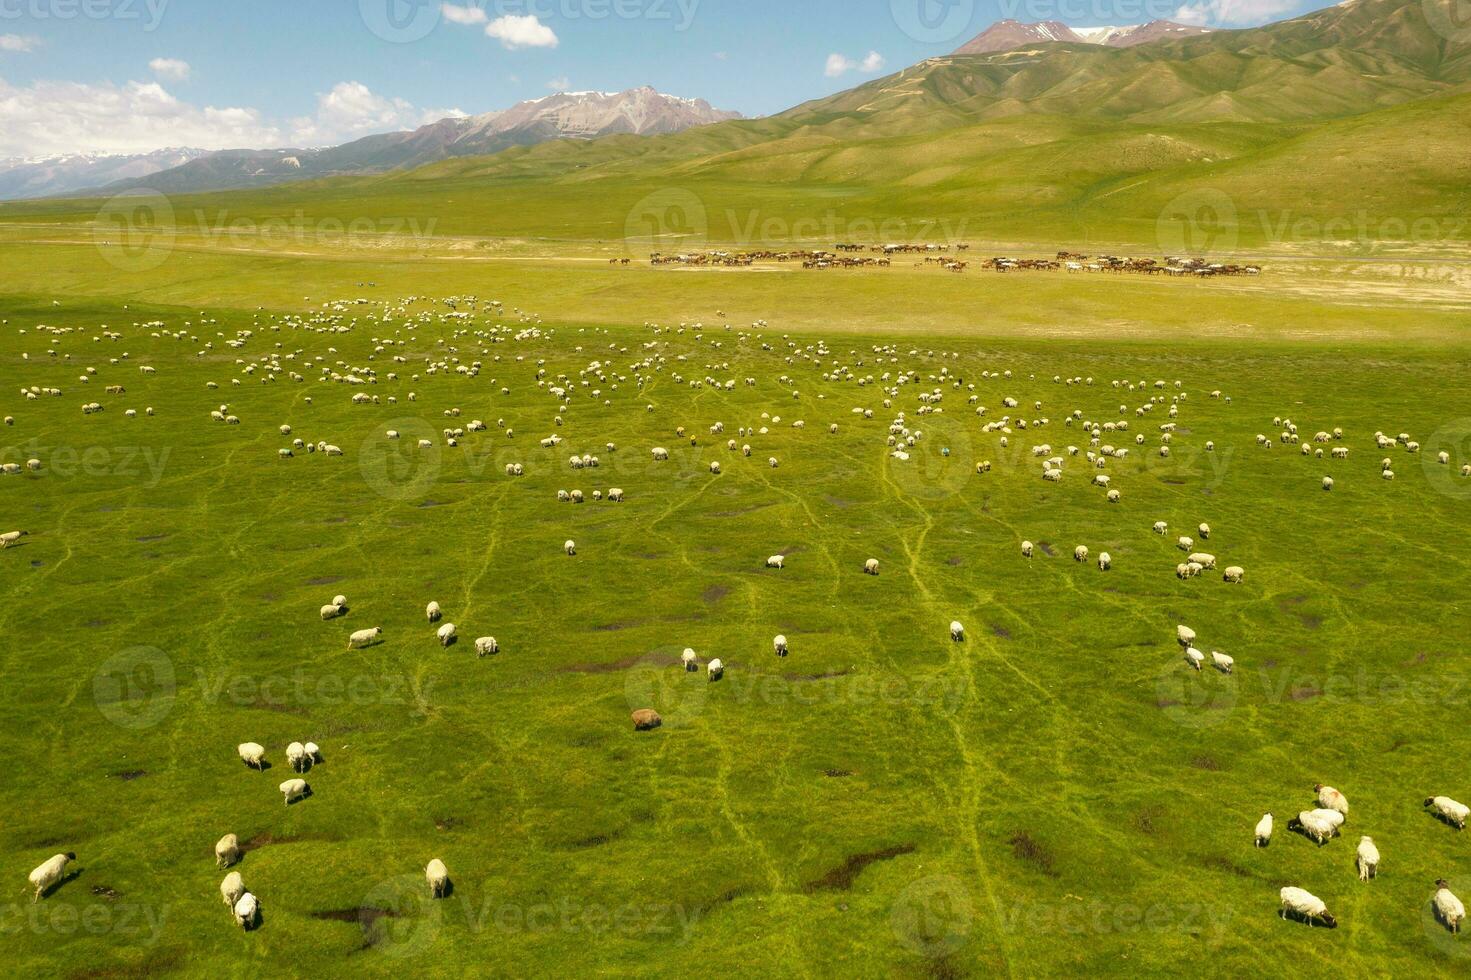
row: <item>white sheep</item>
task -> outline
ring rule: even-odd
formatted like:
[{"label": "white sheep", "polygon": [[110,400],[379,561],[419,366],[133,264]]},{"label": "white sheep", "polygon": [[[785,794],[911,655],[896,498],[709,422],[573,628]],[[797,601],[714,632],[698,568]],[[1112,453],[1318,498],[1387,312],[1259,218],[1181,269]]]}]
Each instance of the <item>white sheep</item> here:
[{"label": "white sheep", "polygon": [[1195,642],[1197,635],[1193,629],[1183,625],[1177,625],[1177,642],[1183,647],[1189,647]]},{"label": "white sheep", "polygon": [[1081,562],[1086,562],[1089,557],[1089,550],[1085,545],[1080,545],[1075,549],[1074,556],[1076,561]]},{"label": "white sheep", "polygon": [[264,747],[258,743],[248,742],[238,745],[237,751],[242,761],[249,767],[263,771],[265,751]]},{"label": "white sheep", "polygon": [[1111,568],[1111,555],[1107,552],[1101,552],[1097,560],[1098,566],[1101,571],[1109,571]]},{"label": "white sheep", "polygon": [[34,888],[33,903],[39,900],[44,893],[62,881],[69,863],[76,860],[76,855],[72,851],[52,856],[32,871],[28,877],[28,881]]},{"label": "white sheep", "polygon": [[953,642],[962,642],[965,637],[964,626],[958,621],[953,621],[950,625],[950,635]]},{"label": "white sheep", "polygon": [[1349,813],[1349,805],[1343,793],[1333,787],[1318,783],[1314,788],[1320,808],[1335,811],[1347,817]]},{"label": "white sheep", "polygon": [[575,556],[576,552],[576,546],[574,541],[569,539],[563,544],[563,549],[568,556]]},{"label": "white sheep", "polygon": [[1377,876],[1377,869],[1380,862],[1380,853],[1370,836],[1362,836],[1356,851],[1356,863],[1360,881],[1368,881]]},{"label": "white sheep", "polygon": [[1321,846],[1337,834],[1343,822],[1343,815],[1334,810],[1317,809],[1310,811],[1303,811],[1289,821],[1288,827],[1289,831],[1299,831],[1315,841]]},{"label": "white sheep", "polygon": [[721,464],[717,461],[712,461],[709,465],[709,472],[713,475],[719,475],[721,472]]},{"label": "white sheep", "polygon": [[425,872],[426,880],[430,888],[432,897],[438,899],[445,897],[448,892],[449,878],[446,865],[438,858],[432,860],[426,865]]},{"label": "white sheep", "polygon": [[1300,888],[1289,886],[1279,890],[1283,917],[1294,915],[1304,918],[1310,926],[1315,920],[1320,921],[1330,929],[1337,928],[1336,919],[1329,913],[1324,902],[1319,898]]},{"label": "white sheep", "polygon": [[349,638],[348,649],[362,648],[372,645],[381,638],[383,631],[381,627],[352,632]]},{"label": "white sheep", "polygon": [[875,576],[879,574],[879,561],[874,558],[870,558],[865,562],[864,569],[865,574],[871,575]]},{"label": "white sheep", "polygon": [[619,503],[623,502],[625,498],[625,494],[624,490],[617,488],[612,488],[607,493],[607,498],[609,502]]},{"label": "white sheep", "polygon": [[1471,808],[1443,795],[1426,799],[1424,805],[1432,808],[1435,813],[1443,819],[1460,830],[1464,830],[1467,821],[1471,816]]},{"label": "white sheep", "polygon": [[1180,536],[1177,541],[1177,547],[1182,551],[1189,552],[1193,550],[1194,544],[1193,539],[1187,536]]},{"label": "white sheep", "polygon": [[493,637],[481,637],[476,640],[475,644],[476,652],[479,657],[485,657],[499,653],[498,641]]},{"label": "white sheep", "polygon": [[455,624],[451,623],[446,623],[438,628],[436,635],[439,643],[442,647],[448,647],[455,643],[457,638],[457,630]]},{"label": "white sheep", "polygon": [[1212,660],[1215,667],[1223,673],[1230,674],[1234,671],[1234,658],[1218,651],[1212,651]]},{"label": "white sheep", "polygon": [[785,657],[788,653],[788,643],[785,635],[778,635],[774,638],[773,645],[775,654],[780,657]]},{"label": "white sheep", "polygon": [[236,922],[242,929],[249,931],[255,927],[259,914],[259,904],[254,895],[247,891],[243,893],[233,907],[233,914]]},{"label": "white sheep", "polygon": [[784,556],[780,555],[772,555],[766,561],[766,567],[774,569],[784,569]]},{"label": "white sheep", "polygon": [[724,666],[723,662],[718,657],[711,660],[707,666],[708,675],[711,682],[720,680],[723,676]]},{"label": "white sheep", "polygon": [[221,883],[220,890],[224,904],[233,909],[234,905],[245,892],[242,877],[239,872],[230,872]]},{"label": "white sheep", "polygon": [[1244,581],[1245,572],[1244,569],[1238,566],[1230,566],[1225,569],[1223,579],[1226,583],[1239,584]]},{"label": "white sheep", "polygon": [[215,847],[215,852],[218,868],[227,868],[238,862],[242,854],[237,835],[231,832],[223,836],[217,843]]},{"label": "white sheep", "polygon": [[1023,541],[1021,547],[1021,553],[1024,558],[1032,559],[1034,552],[1034,547],[1032,541]]},{"label": "white sheep", "polygon": [[1257,848],[1269,847],[1274,827],[1274,818],[1272,812],[1267,812],[1256,825],[1254,843]]},{"label": "white sheep", "polygon": [[332,599],[332,604],[341,607],[345,609],[348,605],[347,596],[339,594]]},{"label": "white sheep", "polygon": [[1168,530],[1168,524],[1164,521],[1158,521],[1153,526],[1153,530],[1156,534],[1163,535],[1167,534]]},{"label": "white sheep", "polygon": [[1447,880],[1441,879],[1436,881],[1437,889],[1433,902],[1437,915],[1451,933],[1459,933],[1461,925],[1465,918],[1465,907],[1461,900],[1451,892]]},{"label": "white sheep", "polygon": [[345,615],[346,610],[345,606],[333,603],[321,607],[320,612],[320,616],[323,621],[331,620]]},{"label": "white sheep", "polygon": [[442,611],[440,605],[435,601],[431,601],[426,607],[426,615],[428,622],[432,624],[439,621],[442,617]]},{"label": "white sheep", "polygon": [[18,530],[0,534],[0,550],[7,548],[14,544],[22,537],[28,536],[29,532],[24,530]]},{"label": "white sheep", "polygon": [[1204,522],[1199,525],[1198,531],[1199,535],[1202,540],[1209,539],[1211,532],[1210,526]]},{"label": "white sheep", "polygon": [[278,788],[282,792],[287,806],[299,799],[304,798],[310,794],[310,787],[305,780],[298,778],[283,781]]},{"label": "white sheep", "polygon": [[1203,665],[1205,658],[1203,652],[1193,647],[1188,647],[1185,652],[1185,656],[1187,661],[1192,668],[1198,672],[1202,670]]},{"label": "white sheep", "polygon": [[681,657],[682,663],[686,672],[694,672],[698,670],[697,657],[696,652],[692,649],[687,648],[683,652]]},{"label": "white sheep", "polygon": [[1334,487],[1334,480],[1330,477],[1325,476],[1322,480],[1322,489],[1325,491],[1331,491]]},{"label": "white sheep", "polygon": [[309,769],[311,762],[302,743],[298,742],[292,742],[287,746],[286,755],[290,766],[294,772],[301,773]]},{"label": "white sheep", "polygon": [[1207,553],[1201,553],[1197,552],[1189,555],[1187,559],[1188,562],[1198,564],[1205,569],[1214,569],[1216,565],[1217,560],[1215,556]]}]

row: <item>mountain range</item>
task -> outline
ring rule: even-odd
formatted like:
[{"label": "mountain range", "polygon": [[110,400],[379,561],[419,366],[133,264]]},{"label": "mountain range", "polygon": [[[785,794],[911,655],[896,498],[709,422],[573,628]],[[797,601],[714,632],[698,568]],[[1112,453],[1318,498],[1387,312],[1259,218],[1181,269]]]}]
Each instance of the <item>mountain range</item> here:
[{"label": "mountain range", "polygon": [[1209,28],[1185,25],[1166,20],[1156,20],[1141,25],[1083,28],[1074,28],[1055,20],[1024,24],[1010,18],[994,24],[955,51],[956,55],[981,54],[1014,50],[1038,44],[1053,43],[1093,44],[1114,48],[1126,48],[1163,40],[1171,40],[1211,33]]},{"label": "mountain range", "polygon": [[159,172],[183,165],[207,155],[210,151],[188,148],[168,148],[141,154],[100,154],[78,153],[39,158],[16,158],[0,159],[0,200],[16,199],[73,193],[120,181],[143,178]]}]

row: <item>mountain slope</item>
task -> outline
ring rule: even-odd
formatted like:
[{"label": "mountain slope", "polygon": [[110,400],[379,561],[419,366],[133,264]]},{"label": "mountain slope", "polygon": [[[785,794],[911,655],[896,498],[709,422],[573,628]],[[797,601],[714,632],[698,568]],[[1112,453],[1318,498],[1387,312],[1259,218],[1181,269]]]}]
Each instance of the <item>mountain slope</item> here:
[{"label": "mountain slope", "polygon": [[171,169],[208,155],[209,151],[187,148],[168,148],[144,154],[70,154],[38,159],[0,159],[0,200],[71,194],[117,181],[144,178],[161,171]]},{"label": "mountain slope", "polygon": [[966,55],[996,53],[1055,42],[1099,45],[1114,48],[1125,48],[1154,42],[1211,33],[1211,29],[1185,25],[1166,20],[1157,20],[1140,25],[1087,28],[1075,28],[1056,20],[1033,23],[1024,23],[1008,19],[997,22],[955,51],[954,55]]}]

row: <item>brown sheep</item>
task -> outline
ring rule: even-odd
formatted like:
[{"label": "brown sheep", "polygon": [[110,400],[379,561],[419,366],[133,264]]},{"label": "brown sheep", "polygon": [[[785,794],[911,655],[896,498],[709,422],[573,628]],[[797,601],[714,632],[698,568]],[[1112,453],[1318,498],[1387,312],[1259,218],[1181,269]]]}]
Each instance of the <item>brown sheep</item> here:
[{"label": "brown sheep", "polygon": [[640,709],[631,713],[635,731],[648,731],[658,727],[662,724],[662,720],[658,713],[652,709]]}]

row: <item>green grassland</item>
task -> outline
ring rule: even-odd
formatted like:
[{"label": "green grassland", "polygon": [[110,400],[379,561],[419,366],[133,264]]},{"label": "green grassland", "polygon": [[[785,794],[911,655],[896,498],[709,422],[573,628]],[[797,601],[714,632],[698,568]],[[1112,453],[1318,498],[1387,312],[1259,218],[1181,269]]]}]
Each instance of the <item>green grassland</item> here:
[{"label": "green grassland", "polygon": [[[0,852],[6,958],[14,970],[40,974],[429,975],[564,973],[889,976],[1174,975],[1208,961],[1228,973],[1311,968],[1356,976],[1464,970],[1471,949],[1428,918],[1435,877],[1471,893],[1469,840],[1421,811],[1427,794],[1471,794],[1453,746],[1471,680],[1456,650],[1471,574],[1459,557],[1471,484],[1456,475],[1471,433],[1464,313],[1354,295],[1135,278],[959,276],[896,267],[891,274],[698,273],[609,268],[594,248],[568,262],[509,245],[503,262],[313,245],[311,256],[179,244],[155,269],[124,271],[102,249],[15,228],[0,249],[10,274],[0,298],[4,462],[40,457],[41,473],[0,477],[0,522],[32,533],[0,556],[8,758]],[[1109,506],[1079,459],[1059,486],[1042,482],[1032,445],[1086,445],[1071,413],[1129,423],[1147,442],[1108,467],[1122,502]],[[265,908],[262,928],[242,934],[219,901],[211,844],[228,831],[253,844],[239,869]],[[1323,780],[1354,802],[1345,836],[1320,849],[1281,828]],[[1215,528],[1206,550],[1249,571],[1245,585],[1173,577],[1181,552],[1149,528]],[[1254,442],[1278,417],[1346,432],[1349,460],[1319,460]],[[366,316],[406,295],[498,298],[506,313],[447,323],[432,298],[377,324]],[[1319,893],[1342,922],[1332,934],[1278,919],[1276,890],[1288,883]],[[284,745],[309,738],[323,746],[310,800],[283,808]],[[76,850],[80,872],[33,910],[20,886],[27,871],[57,850]],[[1234,676],[1189,673],[1173,640],[1180,621],[1238,661]],[[1119,415],[1179,379],[1182,401],[1170,460],[1155,455],[1165,411]],[[596,359],[630,380],[577,386],[562,414],[535,374],[577,376]],[[917,370],[886,412],[880,387],[822,378],[837,363],[867,374]],[[965,403],[970,383],[990,414],[1051,419],[1000,444]],[[241,367],[279,346],[308,382],[264,384]],[[334,334],[269,325],[359,295]],[[899,409],[925,434],[907,464],[888,458],[887,423]],[[1373,431],[1418,437],[1421,457],[1392,450],[1398,480],[1381,481]],[[1358,834],[1373,834],[1386,858],[1377,882],[1355,881],[1351,854]],[[277,460],[280,424],[346,452]],[[686,645],[730,665],[719,685],[674,666]],[[454,895],[428,903],[421,868],[433,856],[450,866]],[[439,600],[463,641],[441,651],[421,610]],[[315,380],[339,362],[380,372],[367,390]],[[616,487],[627,503],[557,504],[556,490]],[[262,775],[239,765],[235,744],[259,740],[275,765]],[[1250,828],[1270,808],[1280,821],[1273,847],[1254,851]],[[738,426],[764,426],[749,460],[723,448]],[[492,425],[451,450],[438,431],[476,418]],[[479,378],[425,371],[449,356],[484,364]],[[349,653],[347,632],[382,625],[383,645]],[[347,619],[323,624],[316,610],[339,591],[351,600]],[[1076,544],[1113,554],[1112,572],[1070,560]],[[657,707],[665,727],[636,735],[629,711]],[[629,365],[657,353],[664,365],[637,391]],[[938,387],[945,413],[919,417],[917,393]],[[600,470],[569,470],[571,451],[600,453]],[[676,381],[755,377],[729,392]],[[489,633],[503,652],[478,661],[472,639]],[[62,387],[64,398],[17,399],[29,385]],[[1022,538],[1047,544],[1030,563],[1017,552]],[[791,639],[790,658],[771,655],[774,634]],[[708,325],[655,333],[644,321]],[[208,421],[224,401],[240,426]],[[504,322],[499,344],[474,334]]]}]

